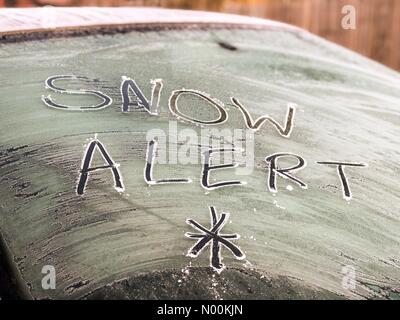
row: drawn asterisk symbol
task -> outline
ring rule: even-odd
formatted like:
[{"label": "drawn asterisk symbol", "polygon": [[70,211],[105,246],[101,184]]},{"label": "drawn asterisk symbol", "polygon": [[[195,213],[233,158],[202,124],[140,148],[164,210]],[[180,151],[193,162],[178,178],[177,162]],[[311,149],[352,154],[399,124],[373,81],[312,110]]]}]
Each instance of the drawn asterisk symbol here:
[{"label": "drawn asterisk symbol", "polygon": [[215,209],[215,207],[210,206],[211,225],[211,229],[208,229],[192,219],[189,219],[185,222],[202,233],[186,233],[185,236],[192,239],[199,239],[194,246],[190,248],[187,255],[191,257],[197,257],[205,247],[211,245],[210,254],[210,266],[219,273],[226,267],[221,261],[222,259],[220,253],[222,245],[231,251],[236,258],[240,260],[245,259],[245,255],[239,247],[229,241],[239,239],[241,235],[235,234],[221,234],[219,233],[229,219],[229,213],[221,213],[219,218]]}]

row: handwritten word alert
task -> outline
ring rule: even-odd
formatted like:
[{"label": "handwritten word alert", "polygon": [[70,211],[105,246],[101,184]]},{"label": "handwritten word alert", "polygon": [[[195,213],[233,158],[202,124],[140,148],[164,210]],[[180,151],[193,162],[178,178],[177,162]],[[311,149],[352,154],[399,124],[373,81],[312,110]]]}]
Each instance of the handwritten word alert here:
[{"label": "handwritten word alert", "polygon": [[[178,119],[200,126],[215,126],[226,122],[228,118],[228,113],[222,102],[201,91],[192,89],[179,89],[171,92],[168,102],[169,111]],[[96,136],[88,145],[83,155],[82,164],[76,188],[76,192],[79,196],[84,194],[87,186],[90,173],[99,170],[110,170],[113,177],[115,190],[121,193],[125,191],[122,174],[119,169],[119,164],[115,162],[103,143]],[[160,99],[163,87],[162,79],[151,80],[151,96],[149,100],[134,80],[123,75],[120,87],[120,91],[122,99],[121,112],[131,112],[133,106],[141,108],[151,116],[158,116],[160,112]],[[278,177],[289,180],[303,189],[307,189],[307,183],[295,176],[296,172],[305,168],[307,164],[306,160],[299,155],[289,152],[273,153],[264,158],[269,167],[267,181],[268,190],[274,193],[278,192]],[[97,90],[79,89],[65,89],[54,83],[58,80],[78,80],[91,81],[86,77],[71,75],[56,75],[45,79],[45,87],[55,92],[68,94],[87,95],[94,95],[102,100],[97,105],[85,106],[71,106],[58,103],[50,95],[42,96],[42,100],[48,107],[66,111],[97,111],[108,107],[113,103],[112,98],[103,92]],[[268,115],[263,115],[255,120],[243,104],[236,97],[231,97],[230,101],[242,114],[246,128],[256,133],[264,124],[271,124],[282,137],[289,138],[294,127],[296,109],[297,105],[288,102],[287,110],[283,125]],[[211,165],[212,155],[238,151],[234,148],[222,148],[216,149],[210,148],[203,153],[204,162],[202,167],[200,183],[205,190],[212,190],[225,187],[242,186],[247,183],[238,180],[222,181],[211,184],[209,180],[211,171],[233,168],[239,165],[234,162],[217,165]],[[182,95],[193,95],[204,101],[204,108],[215,108],[218,112],[216,119],[206,120],[197,119],[180,111],[178,101]],[[148,141],[144,170],[144,181],[149,185],[192,183],[192,179],[186,177],[163,179],[154,179],[153,174],[154,160],[157,148],[157,140]],[[332,166],[336,170],[341,186],[344,200],[350,200],[352,196],[349,181],[345,173],[345,167],[357,168],[366,167],[368,164],[346,161],[316,161],[318,165]],[[92,167],[91,162],[95,151],[98,151],[106,163],[102,166]],[[283,168],[279,165],[280,159],[294,159],[298,164]]]}]

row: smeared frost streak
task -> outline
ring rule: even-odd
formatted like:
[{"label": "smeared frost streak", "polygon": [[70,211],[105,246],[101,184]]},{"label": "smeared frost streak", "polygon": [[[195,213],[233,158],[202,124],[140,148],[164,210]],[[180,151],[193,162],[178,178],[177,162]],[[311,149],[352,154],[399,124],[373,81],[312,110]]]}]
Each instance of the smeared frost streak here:
[{"label": "smeared frost streak", "polygon": [[[77,185],[76,193],[79,195],[83,195],[85,191],[89,176],[89,173],[93,171],[111,169],[113,175],[114,185],[114,189],[119,192],[124,192],[125,188],[124,186],[122,177],[118,168],[119,164],[115,163],[111,157],[102,143],[95,137],[89,144],[86,149],[83,157],[82,162],[80,173]],[[91,167],[91,163],[93,158],[94,152],[97,147],[100,152],[102,157],[107,163],[107,165],[95,167]]]},{"label": "smeared frost streak", "polygon": [[45,87],[59,93],[75,94],[84,95],[94,95],[99,97],[104,101],[101,103],[96,105],[90,106],[71,106],[59,104],[53,101],[50,95],[46,96],[42,95],[41,100],[49,107],[57,109],[72,111],[95,111],[103,109],[111,105],[113,100],[108,96],[100,91],[94,90],[90,90],[82,89],[76,90],[64,89],[56,86],[54,83],[55,80],[63,79],[64,80],[68,79],[75,80],[88,80],[88,77],[83,77],[71,75],[57,75],[49,77],[45,81]]},{"label": "smeared frost streak", "polygon": [[168,184],[186,183],[190,183],[193,181],[190,179],[181,179],[177,178],[169,179],[165,179],[155,180],[153,177],[153,165],[155,157],[157,146],[157,141],[153,139],[153,140],[149,141],[148,144],[146,156],[146,164],[144,170],[144,179],[147,184],[151,185]]},{"label": "smeared frost streak", "polygon": [[268,115],[265,115],[260,117],[254,121],[252,117],[245,107],[235,98],[231,96],[231,101],[241,112],[246,121],[246,127],[257,132],[265,122],[268,121],[275,127],[280,135],[284,137],[289,138],[292,131],[294,127],[294,122],[295,112],[297,105],[290,102],[287,107],[287,112],[286,116],[285,127],[282,127],[278,122]]},{"label": "smeared frost streak", "polygon": [[161,94],[163,86],[162,79],[158,79],[150,80],[152,87],[150,103],[144,95],[134,80],[126,76],[122,76],[122,80],[120,88],[121,95],[123,100],[121,108],[122,112],[126,112],[130,111],[130,107],[136,105],[135,103],[131,102],[129,95],[130,89],[134,93],[137,99],[136,101],[138,106],[145,109],[150,115],[159,115],[159,106]]},{"label": "smeared frost streak", "polygon": [[211,245],[210,254],[210,265],[216,272],[220,273],[227,267],[222,263],[221,250],[221,244],[232,252],[235,258],[239,260],[245,259],[245,255],[240,248],[229,241],[227,239],[235,240],[240,238],[240,235],[236,234],[219,234],[220,231],[229,219],[230,213],[222,213],[219,218],[214,206],[210,206],[211,227],[210,231],[192,219],[187,219],[185,222],[202,233],[185,233],[185,236],[191,239],[199,239],[194,246],[189,249],[187,256],[195,258],[207,247]]},{"label": "smeared frost streak", "polygon": [[[199,125],[215,125],[224,123],[228,119],[228,115],[223,106],[222,102],[217,101],[217,100],[210,97],[209,94],[197,90],[191,89],[182,89],[180,90],[174,90],[171,95],[169,99],[169,109],[177,118],[181,118],[192,123]],[[216,108],[219,114],[219,118],[209,121],[204,121],[192,118],[184,114],[179,111],[177,106],[177,102],[179,98],[182,94],[191,94],[199,97],[203,99],[211,105]]]},{"label": "smeared frost streak", "polygon": [[343,198],[348,201],[352,200],[352,195],[347,178],[345,174],[344,169],[345,166],[360,167],[367,167],[368,165],[364,163],[339,162],[331,161],[323,161],[319,162],[315,162],[318,164],[323,165],[336,165],[337,167],[337,172],[341,182]]}]

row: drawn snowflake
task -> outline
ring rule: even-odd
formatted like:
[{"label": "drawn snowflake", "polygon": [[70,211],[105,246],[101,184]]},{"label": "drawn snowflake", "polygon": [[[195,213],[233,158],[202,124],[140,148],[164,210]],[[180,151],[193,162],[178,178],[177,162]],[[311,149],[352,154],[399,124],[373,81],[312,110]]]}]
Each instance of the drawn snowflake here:
[{"label": "drawn snowflake", "polygon": [[238,246],[230,242],[230,240],[235,240],[240,238],[240,235],[236,234],[221,234],[219,233],[229,219],[230,213],[222,213],[219,217],[214,207],[210,206],[211,228],[208,229],[192,219],[189,219],[185,222],[202,233],[186,233],[185,236],[192,239],[198,239],[195,245],[189,249],[187,256],[195,258],[202,252],[205,247],[211,245],[210,252],[210,266],[219,273],[225,269],[225,265],[221,261],[222,259],[220,254],[222,245],[231,251],[235,258],[241,260],[245,259],[245,255]]}]

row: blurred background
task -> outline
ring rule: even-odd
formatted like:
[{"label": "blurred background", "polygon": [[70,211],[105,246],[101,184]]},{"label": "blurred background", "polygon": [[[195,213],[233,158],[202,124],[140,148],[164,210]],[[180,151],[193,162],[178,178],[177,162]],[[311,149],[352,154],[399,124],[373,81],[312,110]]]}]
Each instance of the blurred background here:
[{"label": "blurred background", "polygon": [[[55,6],[147,6],[212,11],[248,15],[276,20],[299,26],[327,39],[347,47],[384,64],[392,68],[400,71],[400,0],[199,0],[195,1],[185,0],[0,0],[0,7],[29,7],[50,5]],[[349,4],[355,11],[355,25],[349,29],[343,28],[342,21],[346,15]]]}]

